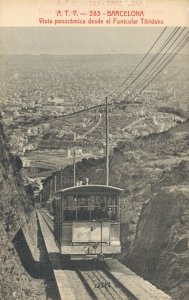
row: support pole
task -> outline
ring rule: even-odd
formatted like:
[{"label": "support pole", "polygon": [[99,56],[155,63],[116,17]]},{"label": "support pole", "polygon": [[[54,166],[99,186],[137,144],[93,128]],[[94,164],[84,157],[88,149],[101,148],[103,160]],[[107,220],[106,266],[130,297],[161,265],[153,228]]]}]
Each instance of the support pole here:
[{"label": "support pole", "polygon": [[103,226],[102,221],[101,219],[101,258],[103,254],[102,240],[102,224]]},{"label": "support pole", "polygon": [[73,151],[73,183],[75,187],[76,185],[76,170],[75,157],[75,148]]},{"label": "support pole", "polygon": [[108,108],[108,100],[106,96],[106,184],[108,187],[109,183],[109,123]]},{"label": "support pole", "polygon": [[60,187],[62,190],[62,173],[63,171],[61,167],[61,169],[60,182]]},{"label": "support pole", "polygon": [[57,178],[55,174],[54,181],[54,190],[56,193],[57,189]]}]

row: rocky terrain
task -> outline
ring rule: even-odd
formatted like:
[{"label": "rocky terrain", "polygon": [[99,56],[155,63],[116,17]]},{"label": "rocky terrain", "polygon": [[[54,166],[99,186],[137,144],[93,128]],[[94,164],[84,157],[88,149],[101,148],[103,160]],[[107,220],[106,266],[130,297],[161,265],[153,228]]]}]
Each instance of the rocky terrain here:
[{"label": "rocky terrain", "polygon": [[[45,299],[45,287],[44,280],[38,280],[33,278],[29,272],[34,270],[26,271],[21,262],[21,260],[26,261],[29,257],[26,251],[26,246],[23,239],[24,231],[30,233],[32,237],[37,236],[36,231],[36,225],[31,220],[31,215],[34,219],[31,202],[27,197],[23,187],[22,179],[20,174],[20,170],[22,166],[21,161],[19,157],[15,157],[10,154],[7,145],[2,125],[0,123],[0,154],[1,152],[0,161],[0,299],[6,300],[15,299],[41,299],[39,300]],[[32,242],[35,243],[36,237]]]},{"label": "rocky terrain", "polygon": [[189,289],[189,203],[188,199],[189,193],[189,186],[188,182],[189,174],[189,162],[183,161],[177,167],[173,167],[170,171],[166,171],[162,176],[161,180],[153,189],[151,199],[148,203],[144,204],[142,210],[137,227],[135,239],[126,255],[124,262],[135,271],[154,283],[159,287],[171,295],[175,299],[188,299]]}]

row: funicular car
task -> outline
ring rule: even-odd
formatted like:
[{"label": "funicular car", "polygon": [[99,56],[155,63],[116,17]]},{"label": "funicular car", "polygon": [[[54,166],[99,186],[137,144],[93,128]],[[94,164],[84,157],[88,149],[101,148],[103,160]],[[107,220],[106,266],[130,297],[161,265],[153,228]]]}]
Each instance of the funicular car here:
[{"label": "funicular car", "polygon": [[120,196],[122,189],[116,187],[104,185],[82,185],[66,188],[61,190],[56,193],[56,198],[53,202],[54,214],[54,228],[55,238],[60,247],[61,253],[65,257],[73,259],[98,258],[102,258],[116,253],[120,253],[121,249],[120,244]]}]

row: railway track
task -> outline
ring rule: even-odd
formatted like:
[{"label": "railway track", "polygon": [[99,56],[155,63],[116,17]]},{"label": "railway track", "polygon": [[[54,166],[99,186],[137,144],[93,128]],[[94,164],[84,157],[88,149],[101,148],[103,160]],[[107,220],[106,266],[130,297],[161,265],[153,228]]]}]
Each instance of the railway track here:
[{"label": "railway track", "polygon": [[48,226],[53,233],[54,231],[54,226],[53,217],[49,215],[49,214],[46,210],[42,209],[44,210],[40,210],[40,212],[43,218]]},{"label": "railway track", "polygon": [[116,300],[136,300],[136,298],[120,283],[113,277],[105,267],[103,262],[98,262],[100,263],[94,262],[80,262],[78,267],[77,265],[77,267],[76,272],[81,280],[87,291],[90,295],[92,299],[109,300],[109,299]]}]

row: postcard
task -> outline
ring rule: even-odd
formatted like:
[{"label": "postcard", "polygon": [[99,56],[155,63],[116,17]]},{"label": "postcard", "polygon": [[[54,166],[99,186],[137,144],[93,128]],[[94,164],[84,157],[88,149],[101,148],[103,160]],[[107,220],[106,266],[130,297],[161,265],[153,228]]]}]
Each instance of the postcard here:
[{"label": "postcard", "polygon": [[1,151],[0,162],[0,296],[2,300],[17,299],[21,300],[102,299],[160,299],[188,300],[189,292],[189,152],[188,148],[189,134],[189,63],[189,2],[184,0],[42,0],[0,0],[0,147]]}]

